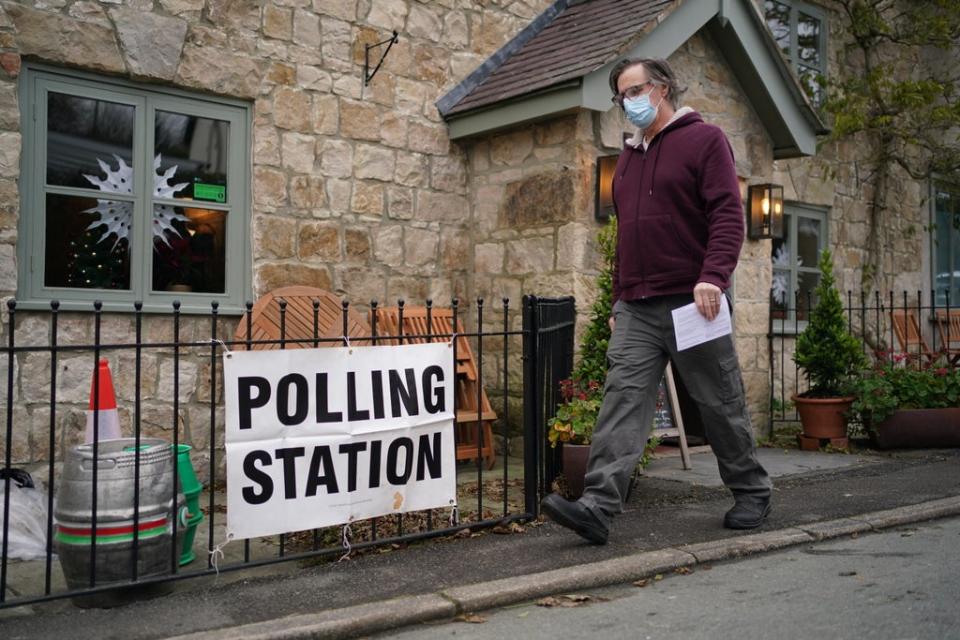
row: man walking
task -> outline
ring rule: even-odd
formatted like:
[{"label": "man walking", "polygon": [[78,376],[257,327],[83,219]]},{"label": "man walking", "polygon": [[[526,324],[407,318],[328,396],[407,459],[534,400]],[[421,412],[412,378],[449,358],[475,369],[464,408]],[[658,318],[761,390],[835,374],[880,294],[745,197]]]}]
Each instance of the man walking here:
[{"label": "man walking", "polygon": [[618,235],[613,277],[613,332],[607,352],[608,370],[602,405],[592,441],[583,497],[571,502],[553,493],[542,500],[543,513],[593,543],[605,544],[611,518],[622,510],[631,475],[643,451],[651,429],[658,385],[669,358],[699,409],[724,482],[735,498],[735,505],[725,514],[724,527],[744,530],[759,526],[770,512],[771,481],[758,461],[732,334],[678,352],[671,311],[692,301],[705,318],[712,321],[720,311],[722,297],[736,266],[743,239],[743,214],[732,149],[720,128],[707,124],[690,107],[677,108],[682,90],[665,60],[629,59],[616,64],[609,76],[614,101],[639,130],[621,152],[613,181],[613,195],[618,217]]}]

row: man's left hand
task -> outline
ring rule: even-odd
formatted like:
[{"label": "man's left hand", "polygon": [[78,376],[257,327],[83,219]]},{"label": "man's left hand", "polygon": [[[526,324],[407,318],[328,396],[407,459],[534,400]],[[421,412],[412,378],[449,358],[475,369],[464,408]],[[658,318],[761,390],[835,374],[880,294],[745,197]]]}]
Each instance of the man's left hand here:
[{"label": "man's left hand", "polygon": [[712,321],[718,314],[720,309],[722,292],[720,288],[715,285],[704,282],[696,283],[694,290],[694,301],[698,310],[707,320]]}]

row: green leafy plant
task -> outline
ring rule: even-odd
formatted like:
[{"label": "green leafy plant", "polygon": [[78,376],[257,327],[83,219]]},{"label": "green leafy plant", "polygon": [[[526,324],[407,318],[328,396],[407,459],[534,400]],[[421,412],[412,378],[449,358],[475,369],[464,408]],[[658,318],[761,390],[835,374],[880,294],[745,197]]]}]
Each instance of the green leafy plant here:
[{"label": "green leafy plant", "polygon": [[848,393],[851,379],[866,364],[860,341],[848,332],[841,299],[836,287],[833,272],[832,256],[829,250],[824,250],[821,255],[819,265],[821,276],[815,291],[816,303],[807,326],[798,337],[793,359],[803,370],[810,387],[801,397],[819,398],[844,396]]},{"label": "green leafy plant", "polygon": [[590,444],[602,400],[602,393],[599,383],[591,380],[585,388],[572,380],[561,381],[562,403],[557,407],[556,415],[548,421],[548,440],[553,448],[559,443],[576,444]]},{"label": "green leafy plant", "polygon": [[599,232],[597,238],[599,251],[602,259],[602,266],[596,281],[597,295],[591,309],[590,321],[582,337],[578,363],[573,372],[573,379],[583,384],[595,381],[602,386],[606,378],[607,368],[606,352],[611,335],[611,330],[608,322],[612,312],[612,279],[615,256],[617,232],[617,221],[615,216],[611,216],[608,222]]},{"label": "green leafy plant", "polygon": [[921,367],[904,366],[905,354],[887,354],[880,352],[876,364],[863,372],[854,384],[853,390],[856,397],[852,407],[853,415],[869,430],[899,409],[925,409],[955,407],[960,406],[960,369],[951,369],[942,361]]},{"label": "green leafy plant", "polygon": [[598,233],[598,245],[602,260],[602,265],[596,281],[597,295],[591,309],[590,321],[582,337],[578,361],[571,378],[560,382],[561,402],[554,416],[548,422],[548,440],[554,448],[558,443],[589,444],[591,440],[602,399],[602,388],[607,372],[606,353],[611,334],[608,322],[611,312],[613,262],[614,264],[617,230],[616,216],[611,216],[608,222]]}]

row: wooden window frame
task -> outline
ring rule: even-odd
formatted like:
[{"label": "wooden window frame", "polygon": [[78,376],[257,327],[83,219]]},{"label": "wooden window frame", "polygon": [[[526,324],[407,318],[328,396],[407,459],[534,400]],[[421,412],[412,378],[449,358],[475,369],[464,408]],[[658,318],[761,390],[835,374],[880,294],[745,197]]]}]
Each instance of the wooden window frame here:
[{"label": "wooden window frame", "polygon": [[[784,205],[784,222],[787,233],[788,248],[791,258],[791,263],[789,267],[789,285],[790,295],[786,305],[788,309],[796,306],[796,293],[798,285],[799,273],[820,273],[819,265],[807,266],[796,266],[798,219],[802,217],[820,221],[821,229],[818,250],[818,260],[822,251],[829,247],[829,209],[803,203],[786,201]],[[792,308],[784,318],[771,318],[772,331],[776,334],[792,335],[801,331],[807,326],[808,320],[796,320],[796,308]],[[771,299],[771,314],[773,313]]]},{"label": "wooden window frame", "polygon": [[[144,312],[170,312],[174,300],[181,301],[181,313],[210,313],[212,300],[219,303],[219,314],[241,314],[252,292],[250,237],[252,164],[250,155],[252,119],[250,103],[84,73],[27,62],[21,73],[19,88],[23,144],[19,185],[20,205],[17,248],[18,264],[18,309],[47,309],[51,300],[59,300],[61,310],[91,310],[93,300],[102,300],[104,312],[133,312],[135,301],[142,301]],[[47,194],[90,196],[92,190],[46,184],[47,136],[47,94],[53,91],[136,106],[132,154],[135,184],[131,195],[110,193],[110,199],[134,202],[134,230],[129,238],[132,287],[128,290],[90,289],[46,286],[44,278],[45,234],[45,198]],[[225,204],[203,201],[203,208],[228,211],[225,245],[225,293],[152,291],[152,231],[149,222],[154,203],[184,206],[184,200],[154,198],[152,192],[154,135],[153,118],[158,109],[225,121],[230,125],[227,168],[228,199]]]}]

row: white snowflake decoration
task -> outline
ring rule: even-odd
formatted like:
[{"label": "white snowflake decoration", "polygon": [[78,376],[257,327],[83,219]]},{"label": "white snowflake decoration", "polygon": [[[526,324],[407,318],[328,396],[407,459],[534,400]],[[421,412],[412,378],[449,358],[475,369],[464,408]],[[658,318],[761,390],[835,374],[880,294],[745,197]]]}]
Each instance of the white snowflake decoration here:
[{"label": "white snowflake decoration", "polygon": [[[104,241],[112,235],[117,235],[111,250],[115,249],[120,240],[128,238],[132,220],[132,203],[112,200],[98,199],[96,207],[83,211],[83,213],[96,213],[100,217],[86,228],[106,227],[99,241]],[[102,179],[98,177],[84,174],[85,178],[104,192],[132,194],[133,169],[125,163],[123,159],[114,154],[118,167],[115,171],[105,162],[97,157],[97,162],[106,177]],[[170,233],[179,237],[179,232],[171,225],[175,221],[187,222],[188,218],[175,212],[173,206],[156,204],[153,210],[153,235],[169,246],[166,234]],[[172,198],[174,194],[187,187],[189,183],[180,183],[170,186],[168,182],[178,169],[177,165],[172,166],[161,175],[157,174],[161,163],[161,155],[157,154],[154,161],[154,196],[160,198]]]},{"label": "white snowflake decoration", "polygon": [[[772,296],[777,304],[785,304],[788,293],[788,280],[789,274],[782,271],[778,272],[774,271],[771,287]],[[777,249],[772,258],[772,264],[776,267],[790,268],[791,264],[789,250],[783,245]],[[802,266],[802,260],[798,255],[797,262],[797,266]]]}]

